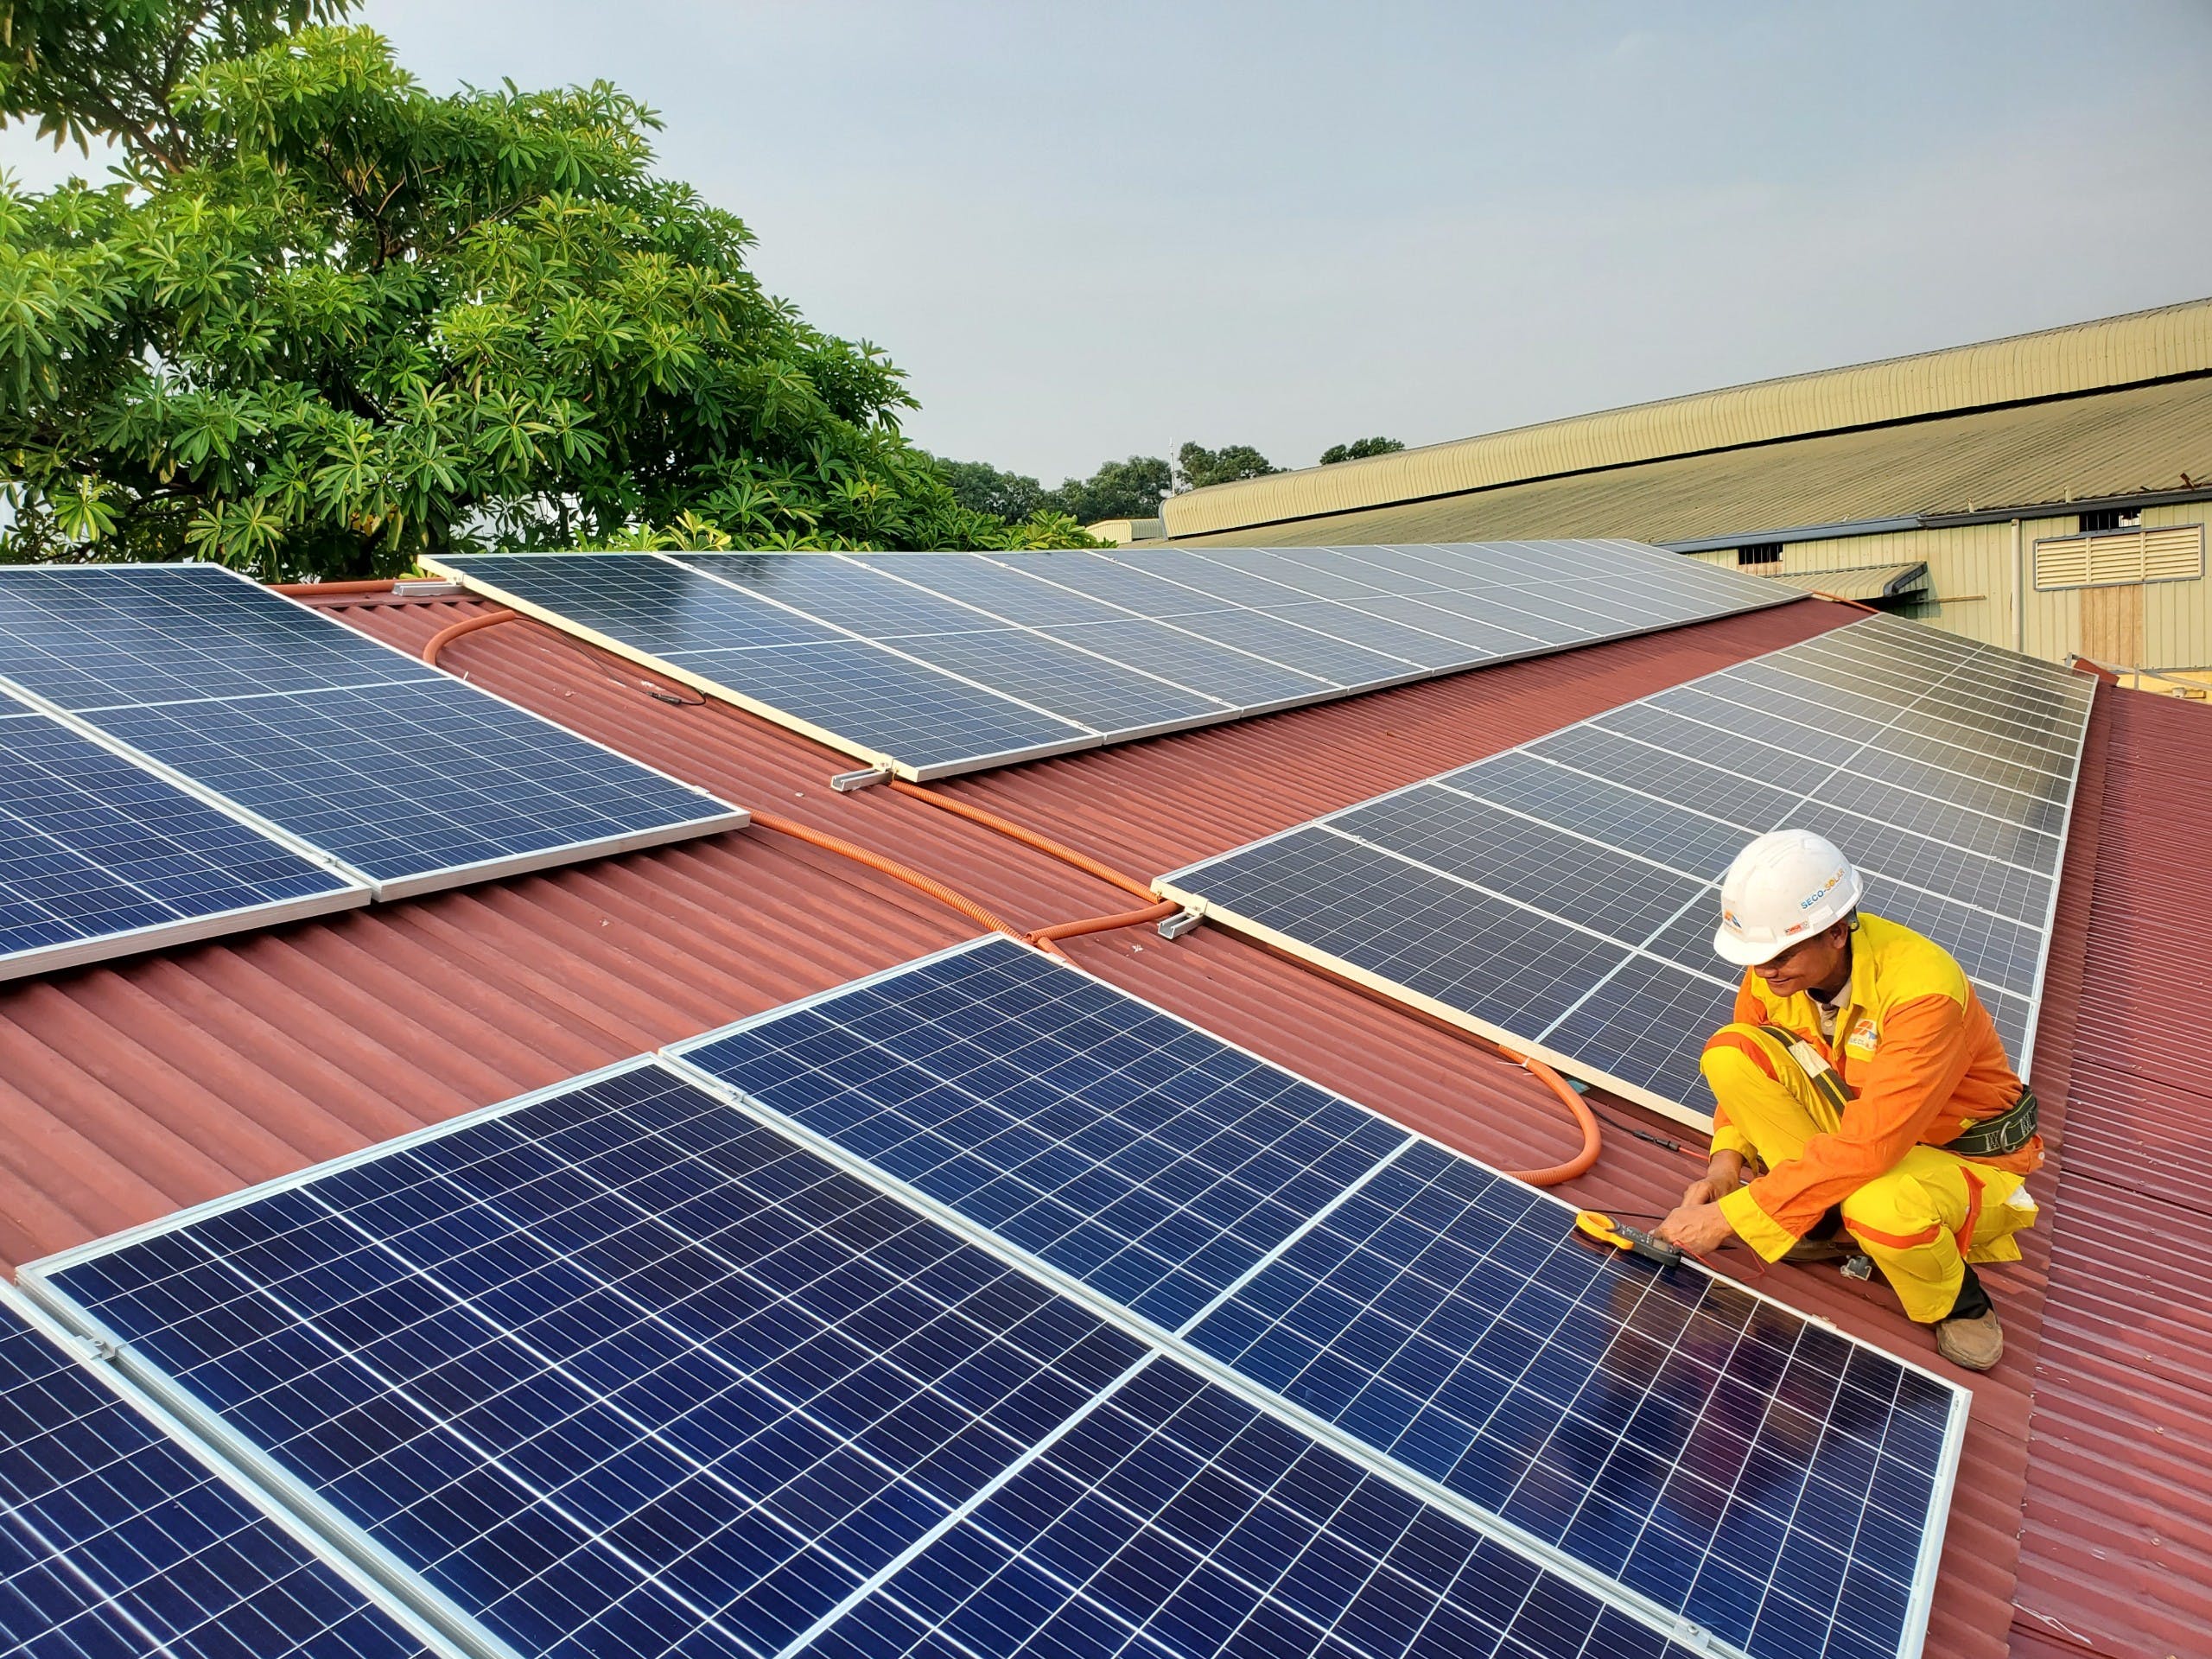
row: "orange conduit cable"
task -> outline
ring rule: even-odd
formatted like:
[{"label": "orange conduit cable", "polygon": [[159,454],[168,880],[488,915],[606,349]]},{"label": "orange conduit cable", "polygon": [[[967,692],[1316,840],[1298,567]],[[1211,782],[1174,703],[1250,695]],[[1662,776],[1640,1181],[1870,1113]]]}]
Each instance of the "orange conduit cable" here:
[{"label": "orange conduit cable", "polygon": [[451,642],[465,635],[484,628],[520,619],[520,613],[511,610],[500,610],[460,620],[437,631],[423,645],[420,652],[421,658],[428,664],[435,664],[442,652]]},{"label": "orange conduit cable", "polygon": [[304,582],[279,582],[267,584],[270,590],[278,594],[297,598],[327,597],[392,593],[397,586],[394,579]]},{"label": "orange conduit cable", "polygon": [[1180,912],[1182,906],[1175,901],[1162,901],[1141,909],[1056,925],[1031,932],[1028,941],[1064,961],[1069,958],[1058,948],[1057,940],[1122,928],[1154,923]]},{"label": "orange conduit cable", "polygon": [[1151,887],[1036,831],[955,798],[901,779],[890,779],[887,785],[893,791],[925,802],[1022,843],[1140,898],[1153,899],[1155,896]]},{"label": "orange conduit cable", "polygon": [[752,825],[797,839],[854,861],[906,884],[960,913],[985,928],[1025,942],[1027,937],[976,901],[918,870],[841,838],[799,823],[753,809],[749,814]]}]

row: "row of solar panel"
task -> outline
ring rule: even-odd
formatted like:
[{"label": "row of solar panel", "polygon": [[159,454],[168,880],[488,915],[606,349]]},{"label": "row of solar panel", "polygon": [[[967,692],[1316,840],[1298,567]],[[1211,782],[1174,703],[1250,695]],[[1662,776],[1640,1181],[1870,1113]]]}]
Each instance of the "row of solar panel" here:
[{"label": "row of solar panel", "polygon": [[16,567],[0,570],[0,976],[25,973],[734,826],[745,818],[726,804],[509,704],[218,566]]},{"label": "row of solar panel", "polygon": [[429,562],[440,573],[912,778],[935,776],[1224,720],[1450,671],[1783,601],[1793,593],[1629,542],[1560,542],[1295,550],[1169,549],[1021,554],[467,556]]},{"label": "row of solar panel", "polygon": [[2075,772],[2094,686],[2085,677],[1889,618],[1872,618],[1571,726],[1508,752],[1163,877],[1160,892],[1478,1021],[1656,1103],[1710,1109],[1696,1058],[1707,1036],[1730,1018],[1736,982],[1711,950],[1718,877],[1747,840],[1766,829],[1802,825],[1836,842],[1866,874],[1866,908],[1924,933],[1952,951],[1976,985],[2011,1052],[2025,1070]]},{"label": "row of solar panel", "polygon": [[84,1332],[119,1344],[151,1385],[268,1456],[296,1503],[464,1627],[529,1654],[1060,1653],[1674,1655],[1706,1644],[1765,1659],[1907,1655],[1916,1649],[1965,1402],[1948,1385],[1694,1269],[1665,1273],[1575,1243],[1570,1211],[1021,944],[983,940],[123,1240],[27,1269],[26,1282]]}]

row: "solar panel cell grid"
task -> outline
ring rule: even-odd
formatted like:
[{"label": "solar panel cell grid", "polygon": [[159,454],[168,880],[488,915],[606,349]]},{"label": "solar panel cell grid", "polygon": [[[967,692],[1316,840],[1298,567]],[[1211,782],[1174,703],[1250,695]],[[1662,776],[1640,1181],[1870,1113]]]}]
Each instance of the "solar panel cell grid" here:
[{"label": "solar panel cell grid", "polygon": [[239,1494],[29,1325],[10,1307],[0,1303],[0,1654],[13,1659],[427,1659],[420,1644]]},{"label": "solar panel cell grid", "polygon": [[1438,779],[1440,786],[1497,804],[1689,874],[1716,880],[1740,850],[1746,835],[1742,828],[1521,751]]},{"label": "solar panel cell grid", "polygon": [[1007,941],[995,941],[677,1049],[683,1059],[1170,1330],[1181,1328],[1299,1226],[1408,1139],[1402,1132],[1332,1096]]},{"label": "solar panel cell grid", "polygon": [[1408,1153],[1301,1239],[1192,1335],[1197,1346],[1509,1522],[1753,1654],[1894,1655],[1902,1640],[1924,1529],[1942,1497],[1937,1478],[1954,1398],[1946,1386],[1715,1279],[1666,1274],[1576,1241],[1572,1211],[1429,1146]]},{"label": "solar panel cell grid", "polygon": [[244,925],[257,910],[265,916],[290,915],[355,901],[360,890],[257,831],[43,715],[24,710],[0,715],[0,975],[58,961],[72,948],[108,939],[122,949],[133,932],[149,944],[234,912]]},{"label": "solar panel cell grid", "polygon": [[60,1270],[53,1282],[274,1455],[296,1477],[505,1641],[534,1655],[772,1653],[806,1629],[1131,1364],[1141,1349],[1041,1286],[731,1109],[648,1065],[606,1077]]},{"label": "solar panel cell grid", "polygon": [[1164,1359],[1149,1366],[978,1510],[970,1525],[938,1542],[806,1650],[822,1659],[877,1659],[891,1655],[1166,1653],[1199,1659],[1327,1655],[1349,1659],[1671,1659],[1681,1652],[1662,1636],[1188,1371]]},{"label": "solar panel cell grid", "polygon": [[[1310,696],[1334,689],[1334,683],[1169,625],[1133,619],[1116,622],[1086,624],[1046,631],[1048,637],[1160,676],[1237,709],[1286,699]],[[1220,620],[1219,616],[1185,619],[1194,625]]]},{"label": "solar panel cell grid", "polygon": [[1569,922],[1633,944],[1647,938],[1700,896],[1704,884],[1589,841],[1433,785],[1421,785],[1343,814],[1332,822],[1337,830]]},{"label": "solar panel cell grid", "polygon": [[995,632],[925,636],[891,641],[896,648],[926,663],[1052,712],[1071,722],[1103,734],[1116,734],[1226,715],[1229,706],[1209,696],[1072,647],[1058,639],[1025,631],[1007,629]]},{"label": "solar panel cell grid", "polygon": [[413,682],[437,677],[434,669],[216,565],[113,566],[16,565],[0,569],[0,676],[63,708],[73,710],[333,686]]},{"label": "solar panel cell grid", "polygon": [[701,793],[448,677],[430,682],[111,711],[100,717],[104,730],[384,883],[635,836],[728,814]]}]

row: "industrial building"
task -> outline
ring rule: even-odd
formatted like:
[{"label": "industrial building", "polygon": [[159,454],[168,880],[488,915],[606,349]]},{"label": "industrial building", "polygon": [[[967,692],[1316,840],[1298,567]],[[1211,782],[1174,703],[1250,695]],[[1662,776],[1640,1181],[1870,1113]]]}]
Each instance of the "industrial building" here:
[{"label": "industrial building", "polygon": [[2192,677],[2212,667],[2212,588],[2205,580],[2205,523],[2212,494],[2212,300],[2202,300],[2011,338],[1728,388],[1194,491],[1165,501],[1159,531],[1174,541],[1282,546],[1429,543],[1568,537],[1628,537],[1844,597],[1877,602],[1964,636],[2057,661],[2075,653],[2124,671]]}]

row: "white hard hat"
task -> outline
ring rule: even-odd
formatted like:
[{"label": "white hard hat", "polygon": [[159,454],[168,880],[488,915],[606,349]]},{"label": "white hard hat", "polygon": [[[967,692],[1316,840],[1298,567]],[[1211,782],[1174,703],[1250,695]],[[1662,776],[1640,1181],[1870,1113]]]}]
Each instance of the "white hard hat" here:
[{"label": "white hard hat", "polygon": [[1721,880],[1721,920],[1714,938],[1714,949],[1725,960],[1739,966],[1757,966],[1842,919],[1859,906],[1864,887],[1858,872],[1834,843],[1811,831],[1789,828],[1759,836],[1739,853]]}]

